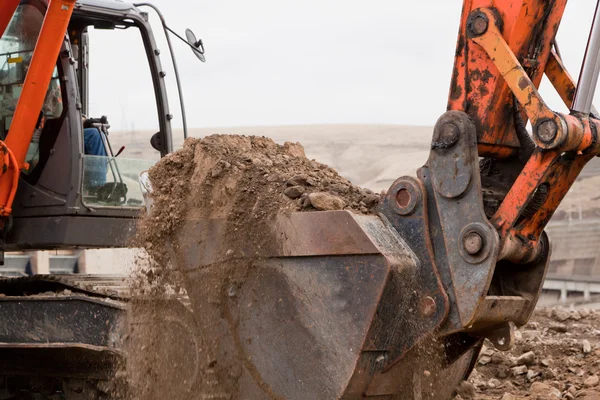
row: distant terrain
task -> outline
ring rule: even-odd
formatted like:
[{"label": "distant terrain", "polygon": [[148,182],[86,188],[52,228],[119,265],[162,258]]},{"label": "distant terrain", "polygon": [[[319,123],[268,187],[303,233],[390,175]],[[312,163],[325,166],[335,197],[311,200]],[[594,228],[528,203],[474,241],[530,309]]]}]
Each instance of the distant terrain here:
[{"label": "distant terrain", "polygon": [[[396,125],[332,125],[327,125],[197,128],[190,129],[190,136],[199,137],[217,133],[268,136],[280,143],[287,141],[299,142],[304,146],[307,156],[334,168],[357,185],[371,189],[378,192],[387,189],[399,176],[416,174],[416,170],[426,162],[428,156],[433,127]],[[563,203],[557,217],[565,219],[571,213],[573,218],[586,217],[600,217],[600,160],[594,159],[588,166]],[[115,143],[112,147],[119,148],[122,144],[127,147],[122,157],[141,158],[156,157],[156,153],[150,148],[149,141],[152,132],[117,132],[111,135]],[[179,130],[174,132],[175,148],[180,147],[183,140],[183,133]]]}]

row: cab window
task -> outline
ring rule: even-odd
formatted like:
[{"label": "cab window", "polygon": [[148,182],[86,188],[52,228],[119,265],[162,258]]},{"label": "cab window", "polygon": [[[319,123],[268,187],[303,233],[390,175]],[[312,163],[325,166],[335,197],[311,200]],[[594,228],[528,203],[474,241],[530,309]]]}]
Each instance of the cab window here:
[{"label": "cab window", "polygon": [[[4,34],[0,39],[0,137],[3,141],[9,132],[18,101],[22,92],[23,86],[32,58],[39,33],[41,29],[44,17],[43,11],[30,4],[21,4],[17,9],[10,22]],[[56,65],[53,74],[33,137],[25,160],[30,166],[29,170],[24,170],[25,175],[34,171],[40,160],[40,139],[44,133],[44,129],[50,121],[60,119],[64,112],[62,89]]]},{"label": "cab window", "polygon": [[[160,153],[150,145],[150,137],[159,130],[159,120],[152,76],[141,30],[132,22],[125,21],[112,24],[95,22],[86,26],[88,48],[82,51],[89,56],[89,62],[80,64],[80,68],[87,68],[88,85],[87,92],[89,103],[87,108],[88,120],[84,125],[84,153],[83,158],[84,172],[82,193],[84,204],[93,207],[143,207],[143,197],[138,180],[141,173],[149,168],[160,159]],[[116,54],[114,47],[114,43],[119,43],[119,48],[127,50]]]}]

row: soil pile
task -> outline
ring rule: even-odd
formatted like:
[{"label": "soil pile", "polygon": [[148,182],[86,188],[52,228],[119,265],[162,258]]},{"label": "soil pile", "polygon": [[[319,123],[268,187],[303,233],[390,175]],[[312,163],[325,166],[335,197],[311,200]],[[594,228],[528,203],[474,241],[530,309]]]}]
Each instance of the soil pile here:
[{"label": "soil pile", "polygon": [[600,313],[586,309],[572,310],[560,308],[539,309],[529,323],[518,331],[516,337],[516,344],[512,350],[507,352],[497,351],[488,341],[479,357],[477,365],[468,382],[461,385],[458,398],[467,399],[540,399],[573,399],[596,400],[600,399]]},{"label": "soil pile", "polygon": [[[144,222],[143,234],[150,243],[159,237],[169,236],[186,216],[191,207],[200,209],[203,214],[222,216],[230,210],[224,208],[224,203],[231,203],[230,197],[248,197],[255,203],[274,202],[274,209],[281,211],[301,211],[347,209],[365,214],[378,203],[380,196],[369,190],[356,187],[331,168],[314,160],[308,160],[300,143],[287,142],[283,145],[276,144],[272,139],[263,137],[232,135],[213,135],[200,139],[187,139],[182,149],[167,156],[149,171],[152,183],[154,206],[151,214]],[[198,194],[209,195],[208,203],[206,197],[198,198]]]},{"label": "soil pile", "polygon": [[[165,328],[153,323],[139,328],[134,346],[137,352],[128,366],[140,399],[155,399],[229,398],[237,392],[244,361],[238,358],[236,346],[228,333],[227,318],[223,305],[237,294],[256,261],[278,246],[277,239],[273,234],[273,225],[278,215],[299,211],[334,210],[348,210],[360,214],[368,214],[380,202],[380,195],[354,186],[334,170],[306,157],[301,144],[288,142],[280,146],[269,138],[237,135],[214,135],[199,139],[188,139],[182,149],[165,157],[149,171],[152,188],[152,208],[139,223],[137,243],[148,251],[151,259],[140,263],[137,290],[140,296],[178,296],[186,287],[197,322],[195,343],[187,354],[198,353],[200,368],[195,376],[187,378],[181,386],[189,387],[183,391],[170,388],[161,378],[168,371],[178,370],[177,361],[159,355],[181,352],[182,341],[175,332],[170,340],[163,335]],[[144,311],[150,321],[165,309],[147,302]]]}]

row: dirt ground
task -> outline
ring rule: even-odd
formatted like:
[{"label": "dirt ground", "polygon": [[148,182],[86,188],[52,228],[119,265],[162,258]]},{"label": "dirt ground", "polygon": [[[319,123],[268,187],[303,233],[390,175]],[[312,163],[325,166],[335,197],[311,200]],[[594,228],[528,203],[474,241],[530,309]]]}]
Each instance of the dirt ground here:
[{"label": "dirt ground", "polygon": [[572,310],[561,308],[538,309],[531,321],[517,332],[516,344],[512,350],[507,352],[497,352],[489,342],[481,353],[477,365],[468,382],[460,386],[458,399],[479,399],[483,400],[500,399],[506,400],[519,399],[544,400],[549,399],[573,399],[600,400],[600,313],[586,309]]}]

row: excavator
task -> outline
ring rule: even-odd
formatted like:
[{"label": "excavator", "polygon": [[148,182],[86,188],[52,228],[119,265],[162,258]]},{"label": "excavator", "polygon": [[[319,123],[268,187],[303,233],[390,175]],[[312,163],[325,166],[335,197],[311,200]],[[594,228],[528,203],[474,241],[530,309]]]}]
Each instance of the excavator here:
[{"label": "excavator", "polygon": [[[283,242],[258,259],[236,296],[224,297],[226,313],[217,321],[206,321],[206,298],[197,285],[205,272],[225,261],[226,254],[213,250],[228,239],[216,220],[193,220],[181,227],[179,235],[190,256],[179,261],[189,281],[186,301],[165,300],[170,322],[163,325],[188,356],[163,383],[187,388],[187,398],[260,399],[451,399],[456,386],[470,375],[485,338],[501,351],[514,345],[515,330],[528,322],[536,306],[549,264],[551,249],[545,226],[587,162],[600,153],[600,114],[591,106],[600,70],[600,15],[597,5],[578,82],[574,82],[562,61],[556,38],[567,0],[464,0],[447,107],[434,127],[429,158],[414,177],[399,177],[389,188],[373,215],[357,215],[347,211],[298,212],[283,216],[273,229]],[[109,150],[106,174],[110,179],[98,190],[90,190],[90,171],[97,172],[97,159],[84,153],[83,117],[88,109],[88,29],[139,29],[153,79],[161,131],[148,139],[163,157],[174,150],[164,75],[144,4],[97,0],[4,0],[0,5],[0,30],[5,62],[0,74],[2,110],[0,125],[0,203],[2,251],[18,250],[122,247],[135,232],[135,222],[144,206],[144,194],[133,178],[148,166],[127,167]],[[138,316],[124,291],[128,279],[80,275],[54,275],[0,280],[0,399],[71,399],[120,398],[105,387],[119,376],[113,366],[142,350],[126,347],[132,325],[164,323],[147,315]],[[198,330],[216,330],[223,342],[230,341],[243,362],[222,376],[233,383],[212,392],[201,384]],[[537,90],[545,74],[569,110],[568,114],[552,111]],[[185,41],[200,58],[204,49],[190,32]],[[58,106],[45,107],[52,86],[62,95]],[[95,119],[93,125],[105,130],[106,119]],[[209,367],[224,369],[214,360]]]}]

